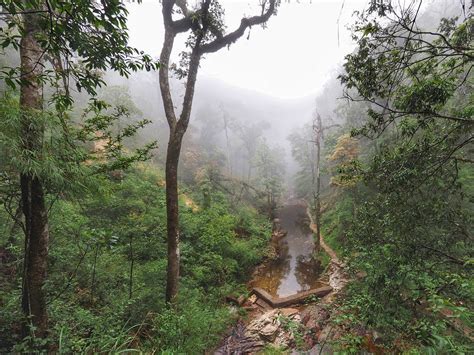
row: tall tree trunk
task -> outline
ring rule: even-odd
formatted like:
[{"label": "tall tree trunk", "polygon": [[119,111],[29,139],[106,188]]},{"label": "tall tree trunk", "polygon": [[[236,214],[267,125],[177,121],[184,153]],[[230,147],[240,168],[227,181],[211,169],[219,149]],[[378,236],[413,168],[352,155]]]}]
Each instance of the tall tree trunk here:
[{"label": "tall tree trunk", "polygon": [[167,231],[168,253],[166,299],[167,302],[173,302],[178,293],[179,277],[180,254],[179,245],[179,221],[178,198],[178,166],[181,147],[182,135],[171,128],[167,151],[166,164],[166,196],[167,218]]},{"label": "tall tree trunk", "polygon": [[133,240],[133,236],[131,233],[129,242],[130,262],[129,281],[129,299],[131,299],[133,294],[133,281],[134,263],[134,259]]},{"label": "tall tree trunk", "polygon": [[[47,211],[42,183],[38,176],[30,172],[20,173],[22,210],[25,218],[25,235],[24,268],[22,291],[22,307],[24,314],[29,318],[23,329],[24,336],[29,334],[37,337],[46,337],[48,320],[45,298],[43,287],[46,280],[49,236]],[[20,89],[20,105],[22,113],[22,132],[24,145],[23,149],[39,153],[41,149],[44,131],[43,127],[35,121],[35,115],[42,112],[43,98],[43,87],[40,79],[43,69],[42,56],[43,52],[36,38],[41,31],[39,23],[40,17],[36,14],[26,14],[24,18],[24,31],[20,45],[21,68],[22,82]],[[34,326],[35,330],[32,335],[30,324]]]},{"label": "tall tree trunk", "polygon": [[181,115],[179,121],[173,121],[170,117],[168,120],[170,128],[169,140],[167,150],[165,179],[166,179],[167,231],[168,253],[167,275],[166,302],[174,302],[178,293],[179,277],[180,254],[179,245],[179,216],[178,193],[178,169],[182,140],[187,129],[191,113],[194,91],[200,59],[201,58],[196,48],[192,53],[189,66],[188,76]]},{"label": "tall tree trunk", "polygon": [[318,252],[320,248],[321,238],[321,208],[320,189],[321,185],[320,166],[320,155],[322,132],[322,125],[321,118],[319,114],[317,114],[315,121],[313,124],[314,142],[316,150],[315,155],[315,159],[313,173],[313,193],[315,213],[316,235],[315,248]]},{"label": "tall tree trunk", "polygon": [[320,166],[320,142],[318,139],[317,146],[317,157],[316,180],[316,191],[315,212],[316,234],[316,248],[319,252],[321,241],[321,204],[320,189],[321,185]]},{"label": "tall tree trunk", "polygon": [[231,153],[231,147],[228,132],[228,125],[227,116],[225,112],[224,111],[223,117],[224,125],[224,129],[226,138],[227,158],[228,170],[230,178],[232,178],[232,172]]},{"label": "tall tree trunk", "polygon": [[97,242],[96,245],[94,257],[92,274],[91,283],[91,289],[90,300],[91,306],[94,302],[95,293],[96,277],[96,270],[98,255],[100,246]]},{"label": "tall tree trunk", "polygon": [[174,303],[178,293],[180,253],[179,250],[179,217],[178,194],[178,166],[182,142],[182,140],[187,129],[191,113],[193,99],[196,80],[201,56],[198,50],[202,35],[198,36],[196,47],[193,49],[190,60],[185,92],[183,101],[182,110],[178,120],[176,116],[170,90],[168,69],[170,56],[176,34],[170,29],[166,27],[165,34],[165,38],[160,58],[161,67],[159,72],[160,88],[166,116],[170,130],[169,139],[167,149],[165,178],[166,182],[167,231],[168,256],[167,271],[166,302]]},{"label": "tall tree trunk", "polygon": [[[219,30],[212,26],[212,16],[208,17],[211,0],[203,0],[199,11],[188,11],[186,1],[162,0],[162,6],[163,19],[165,30],[165,36],[160,58],[159,81],[161,94],[166,117],[170,130],[166,162],[166,186],[168,255],[166,301],[171,302],[175,300],[178,292],[179,270],[179,223],[178,200],[178,164],[182,140],[188,126],[191,112],[196,80],[201,56],[206,53],[213,53],[233,43],[244,34],[248,27],[266,22],[274,12],[275,6],[275,0],[270,0],[268,8],[261,16],[255,16],[242,20],[237,30],[224,36]],[[188,67],[182,110],[178,120],[170,91],[169,76],[170,57],[176,35],[188,31],[194,32],[195,37]],[[173,8],[176,3],[184,16],[179,20],[173,20]],[[217,38],[209,43],[202,43],[209,30]]]}]

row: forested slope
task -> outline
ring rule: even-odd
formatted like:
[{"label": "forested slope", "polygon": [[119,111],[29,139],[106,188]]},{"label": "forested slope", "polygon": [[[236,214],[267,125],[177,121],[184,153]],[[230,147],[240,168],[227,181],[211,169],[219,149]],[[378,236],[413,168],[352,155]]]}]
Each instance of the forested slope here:
[{"label": "forested slope", "polygon": [[[130,45],[128,18],[131,5],[125,1],[74,1],[8,0],[0,4],[0,352],[26,353],[127,352],[190,354],[211,352],[229,335],[239,335],[262,312],[273,333],[255,334],[258,351],[269,354],[308,351],[423,353],[472,353],[474,337],[473,221],[474,201],[474,90],[474,8],[464,1],[369,1],[355,13],[349,29],[354,48],[333,71],[325,84],[315,82],[313,94],[294,100],[278,98],[199,75],[206,58],[259,31],[269,37],[274,16],[301,2],[261,1],[230,26],[226,24],[225,3],[212,0],[194,2],[166,0],[156,3],[162,27],[159,58]],[[320,247],[322,238],[337,255],[338,276],[344,280],[324,301],[314,297],[290,310],[271,310],[252,296],[251,277],[268,258],[280,263],[283,275],[293,279],[294,294],[302,291],[296,273],[321,285],[331,279],[333,263]],[[283,207],[299,206],[303,215],[293,215],[296,233],[282,230],[278,217]],[[284,237],[309,237],[296,246],[305,250],[298,255],[282,252]],[[294,62],[281,64],[280,70],[292,71],[296,80],[307,79],[295,56]],[[314,39],[326,33],[301,34],[307,46],[316,46]],[[338,46],[344,0],[336,21]],[[276,347],[280,329],[286,340]],[[324,11],[324,1],[309,4]],[[173,54],[183,37],[183,52]],[[270,279],[276,290],[282,278]],[[321,55],[333,55],[320,48]]]}]

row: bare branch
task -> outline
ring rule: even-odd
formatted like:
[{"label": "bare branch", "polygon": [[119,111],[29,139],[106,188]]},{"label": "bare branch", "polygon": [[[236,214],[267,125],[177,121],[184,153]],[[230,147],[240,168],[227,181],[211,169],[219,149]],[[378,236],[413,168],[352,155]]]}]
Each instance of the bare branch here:
[{"label": "bare branch", "polygon": [[248,18],[244,18],[242,19],[239,27],[234,31],[228,34],[221,37],[218,37],[213,41],[207,44],[201,46],[200,53],[212,53],[217,51],[226,46],[228,46],[234,43],[244,34],[246,29],[252,26],[265,23],[271,17],[275,10],[275,6],[276,0],[270,0],[268,9],[259,16],[255,16]]}]

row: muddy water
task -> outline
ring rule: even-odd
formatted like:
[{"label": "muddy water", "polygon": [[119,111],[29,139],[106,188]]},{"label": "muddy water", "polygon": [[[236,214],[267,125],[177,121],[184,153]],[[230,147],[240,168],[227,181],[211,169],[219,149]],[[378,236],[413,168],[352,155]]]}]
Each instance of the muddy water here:
[{"label": "muddy water", "polygon": [[251,287],[261,287],[274,296],[283,297],[323,285],[318,280],[323,270],[319,262],[312,257],[314,249],[314,243],[304,205],[294,203],[286,205],[279,210],[278,217],[280,220],[281,228],[287,232],[285,236],[276,241],[279,257],[260,268],[257,274],[251,282]]}]

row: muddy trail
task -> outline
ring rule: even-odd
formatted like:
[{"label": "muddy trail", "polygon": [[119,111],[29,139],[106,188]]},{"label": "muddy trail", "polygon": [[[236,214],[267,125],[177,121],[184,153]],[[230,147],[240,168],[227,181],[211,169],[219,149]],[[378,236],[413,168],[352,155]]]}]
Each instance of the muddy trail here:
[{"label": "muddy trail", "polygon": [[319,261],[313,258],[314,246],[312,230],[314,226],[308,216],[306,204],[299,200],[290,201],[279,210],[272,241],[276,255],[256,269],[252,279],[248,284],[252,289],[251,296],[247,299],[240,299],[238,303],[248,312],[247,317],[238,321],[214,353],[219,354],[254,354],[268,347],[276,347],[291,352],[311,354],[330,353],[330,348],[326,343],[332,332],[332,327],[328,326],[331,315],[330,306],[335,296],[347,283],[343,270],[343,266],[333,250],[322,240],[321,245],[332,259],[325,271]]}]

